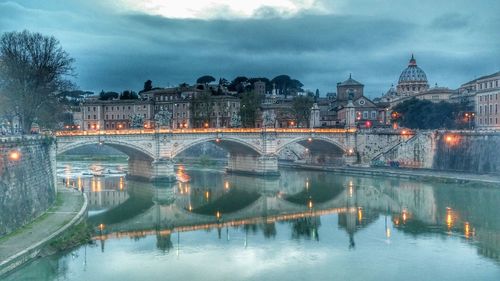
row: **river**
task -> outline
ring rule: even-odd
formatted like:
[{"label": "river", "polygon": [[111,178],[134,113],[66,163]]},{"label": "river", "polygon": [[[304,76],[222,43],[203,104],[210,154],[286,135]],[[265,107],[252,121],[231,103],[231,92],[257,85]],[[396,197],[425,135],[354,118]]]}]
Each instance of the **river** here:
[{"label": "river", "polygon": [[[96,230],[94,242],[63,253],[38,259],[7,276],[6,280],[209,280],[500,280],[500,188],[475,184],[453,184],[420,182],[393,178],[348,176],[325,172],[282,169],[280,178],[271,179],[225,174],[222,167],[202,168],[178,166],[178,183],[158,185],[125,180],[126,163],[73,161],[59,163],[58,175],[68,188],[83,188],[88,195],[90,207],[88,220]],[[99,177],[84,174],[90,170],[107,175]]]}]

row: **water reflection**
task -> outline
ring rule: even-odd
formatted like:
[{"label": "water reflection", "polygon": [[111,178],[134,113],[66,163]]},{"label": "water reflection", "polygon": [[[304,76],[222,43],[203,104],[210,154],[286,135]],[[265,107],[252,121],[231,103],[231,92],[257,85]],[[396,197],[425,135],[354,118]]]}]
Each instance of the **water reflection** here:
[{"label": "water reflection", "polygon": [[[279,179],[267,179],[225,174],[222,170],[210,169],[191,169],[184,167],[178,170],[184,180],[158,187],[150,184],[128,181],[121,176],[107,177],[80,177],[71,169],[65,169],[63,179],[70,183],[67,188],[79,188],[88,194],[90,203],[89,222],[95,226],[97,247],[105,254],[109,254],[108,244],[129,238],[139,245],[153,239],[152,245],[162,254],[174,253],[177,257],[190,254],[194,250],[190,247],[198,243],[214,243],[200,238],[201,233],[213,234],[217,241],[228,243],[234,242],[244,249],[257,247],[271,241],[276,247],[288,240],[329,248],[336,244],[350,253],[362,252],[366,256],[368,248],[372,253],[391,250],[385,249],[372,241],[382,241],[382,245],[402,248],[401,239],[425,239],[439,242],[445,239],[456,239],[460,243],[474,247],[479,255],[495,262],[500,262],[500,221],[498,217],[500,197],[500,190],[483,186],[461,186],[446,184],[432,184],[387,178],[360,178],[308,171],[282,170]],[[375,233],[367,241],[364,233]],[[304,251],[315,246],[308,244]],[[224,255],[224,250],[220,250],[219,255]]]}]

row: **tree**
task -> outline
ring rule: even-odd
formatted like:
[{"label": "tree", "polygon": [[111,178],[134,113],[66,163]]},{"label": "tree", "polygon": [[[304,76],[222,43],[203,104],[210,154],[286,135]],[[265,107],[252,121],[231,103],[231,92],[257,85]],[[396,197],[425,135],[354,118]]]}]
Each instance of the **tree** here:
[{"label": "tree", "polygon": [[57,123],[47,116],[55,116],[57,112],[63,111],[65,107],[59,106],[58,93],[73,88],[73,85],[67,78],[73,75],[73,60],[66,51],[62,49],[58,40],[52,36],[45,36],[39,33],[34,33],[26,30],[21,32],[6,32],[0,38],[0,92],[4,97],[6,109],[16,109],[17,113],[21,119],[23,130],[29,132],[33,121],[37,120],[40,124],[51,128]]},{"label": "tree", "polygon": [[207,91],[204,91],[193,97],[190,104],[191,117],[193,118],[193,123],[195,127],[204,127],[206,123],[210,125],[211,115],[213,111],[212,98],[211,93]]},{"label": "tree", "polygon": [[255,122],[257,117],[257,113],[263,97],[259,96],[258,94],[252,91],[241,94],[240,109],[241,122],[243,127],[255,127]]},{"label": "tree", "polygon": [[463,103],[451,103],[442,101],[438,103],[434,103],[428,100],[421,100],[413,98],[397,105],[393,108],[393,112],[397,112],[397,116],[400,127],[401,126],[414,129],[437,129],[441,128],[452,129],[456,129],[465,128],[467,125],[462,115],[467,109],[466,105]]},{"label": "tree", "polygon": [[303,84],[298,80],[294,79],[291,79],[290,76],[286,75],[279,75],[272,79],[271,83],[275,84],[278,94],[286,96],[285,97],[285,98],[289,95],[295,95],[297,92],[302,91]]},{"label": "tree", "polygon": [[248,80],[248,78],[244,76],[238,76],[232,81],[231,82],[228,87],[228,90],[233,91],[237,91],[235,92],[241,93],[245,91],[245,87]]},{"label": "tree", "polygon": [[217,80],[212,76],[208,75],[205,75],[200,77],[196,80],[196,83],[201,84],[208,84]]},{"label": "tree", "polygon": [[101,91],[99,95],[99,100],[107,100],[118,99],[120,96],[120,94],[116,92],[107,92]]},{"label": "tree", "polygon": [[313,104],[313,99],[312,97],[308,95],[309,96],[297,96],[293,98],[292,103],[292,113],[294,116],[297,125],[301,124],[306,126],[307,127],[309,126],[309,122],[311,110],[311,108]]},{"label": "tree", "polygon": [[152,82],[151,80],[147,80],[146,82],[145,80],[144,86],[142,91],[139,92],[143,93],[141,92],[146,92],[151,90],[153,89]]},{"label": "tree", "polygon": [[120,100],[129,100],[138,99],[138,95],[137,93],[133,91],[125,90],[120,95]]}]

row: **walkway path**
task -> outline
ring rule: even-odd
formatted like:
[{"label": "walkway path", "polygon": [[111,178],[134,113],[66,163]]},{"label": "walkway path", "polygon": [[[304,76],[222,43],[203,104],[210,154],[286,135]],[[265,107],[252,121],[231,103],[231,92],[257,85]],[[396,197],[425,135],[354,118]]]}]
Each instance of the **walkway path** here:
[{"label": "walkway path", "polygon": [[86,208],[86,200],[82,194],[76,190],[59,188],[58,193],[58,198],[55,205],[48,210],[48,211],[33,222],[10,234],[5,237],[0,238],[0,276],[5,267],[11,267],[10,264],[19,259],[24,259],[22,255],[29,255],[38,250],[47,242],[56,236],[65,229],[70,226],[70,222],[74,222],[77,216],[80,216],[86,211],[82,208]]},{"label": "walkway path", "polygon": [[314,165],[298,164],[283,164],[283,166],[300,167],[300,168],[329,171],[342,173],[366,175],[381,176],[390,176],[417,179],[431,178],[440,179],[450,179],[462,182],[474,181],[487,183],[500,184],[500,175],[492,174],[476,174],[460,172],[446,171],[441,171],[426,169],[413,169],[395,168],[373,167],[331,167]]}]

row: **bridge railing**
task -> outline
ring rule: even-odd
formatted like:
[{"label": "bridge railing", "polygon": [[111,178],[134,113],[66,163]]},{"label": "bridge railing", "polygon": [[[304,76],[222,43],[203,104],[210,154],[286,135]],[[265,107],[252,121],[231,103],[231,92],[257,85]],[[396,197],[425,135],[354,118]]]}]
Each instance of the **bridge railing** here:
[{"label": "bridge railing", "polygon": [[191,129],[133,129],[111,130],[99,130],[77,131],[57,131],[55,136],[89,136],[112,135],[139,135],[161,133],[184,134],[195,134],[228,133],[288,133],[352,133],[356,132],[356,129],[323,128],[193,128]]}]

